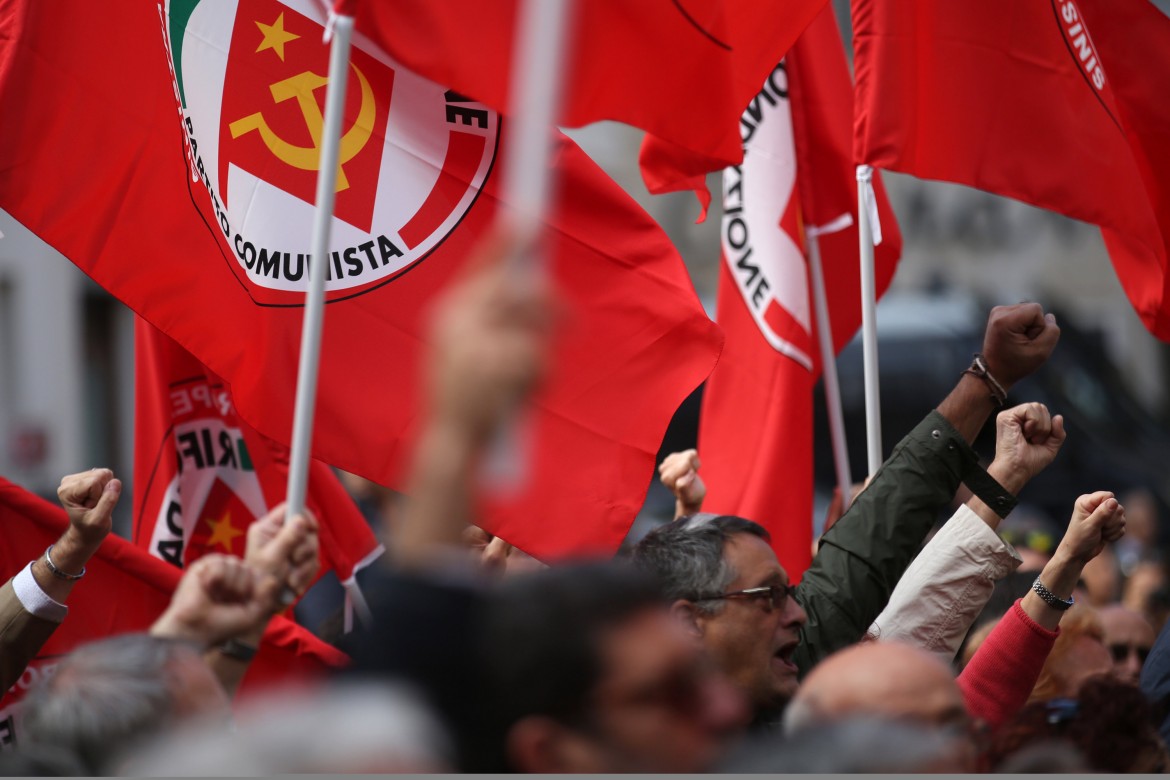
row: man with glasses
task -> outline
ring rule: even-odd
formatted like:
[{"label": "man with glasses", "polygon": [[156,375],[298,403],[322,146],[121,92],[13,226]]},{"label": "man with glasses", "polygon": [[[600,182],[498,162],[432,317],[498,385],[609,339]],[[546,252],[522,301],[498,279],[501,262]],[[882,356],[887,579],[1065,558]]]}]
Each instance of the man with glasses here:
[{"label": "man with glasses", "polygon": [[[747,695],[754,710],[759,713],[790,697],[797,691],[799,670],[794,659],[808,615],[792,596],[794,591],[770,546],[768,532],[754,522],[739,517],[698,514],[655,530],[635,548],[635,562],[661,576],[672,611],[695,637],[700,640],[717,666]],[[685,570],[690,577],[666,578],[660,574],[670,568]]]},{"label": "man with glasses", "polygon": [[[771,548],[766,530],[748,519],[713,515],[686,516],[650,532],[634,549],[634,562],[656,575],[673,610],[721,668],[749,696],[759,724],[774,725],[781,710],[797,689],[799,678],[830,653],[859,641],[890,599],[892,591],[943,508],[950,502],[962,482],[1002,518],[1016,505],[1015,497],[981,468],[971,444],[994,409],[1004,403],[1006,390],[1044,363],[1060,337],[1054,318],[1035,303],[995,308],[989,318],[981,357],[962,375],[953,391],[900,443],[850,509],[823,537],[820,551],[795,590]],[[783,475],[777,474],[777,490],[784,490]]]}]

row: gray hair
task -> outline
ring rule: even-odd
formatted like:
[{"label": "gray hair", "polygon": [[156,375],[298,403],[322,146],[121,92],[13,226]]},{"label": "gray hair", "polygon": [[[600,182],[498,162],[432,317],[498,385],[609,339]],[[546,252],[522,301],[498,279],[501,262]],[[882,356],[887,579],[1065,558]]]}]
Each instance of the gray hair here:
[{"label": "gray hair", "polygon": [[402,684],[366,679],[335,683],[321,690],[277,690],[252,701],[237,712],[234,730],[229,732],[210,724],[193,724],[168,733],[137,752],[118,769],[121,775],[153,777],[225,776],[267,776],[275,774],[336,774],[353,773],[444,772],[453,769],[451,741],[432,712],[412,690]]},{"label": "gray hair", "polygon": [[24,701],[21,712],[23,731],[31,743],[69,751],[92,773],[103,773],[111,760],[136,739],[164,728],[173,721],[175,699],[172,675],[177,663],[192,660],[202,663],[198,653],[191,645],[141,634],[127,634],[84,645],[67,655],[57,666],[53,675],[31,691]]},{"label": "gray hair", "polygon": [[754,737],[732,754],[717,770],[728,773],[806,773],[825,774],[946,772],[963,771],[958,764],[960,743],[954,736],[920,725],[869,716],[859,716],[832,723],[814,725],[800,732],[799,738],[783,738],[775,734]]},{"label": "gray hair", "polygon": [[703,597],[723,593],[738,574],[724,559],[724,546],[729,539],[738,534],[750,534],[770,541],[769,533],[756,522],[735,516],[700,513],[678,519],[652,530],[633,548],[632,558],[636,566],[656,576],[668,601],[683,599],[695,601],[697,608],[708,614],[715,614],[723,608],[723,600],[703,601]]}]

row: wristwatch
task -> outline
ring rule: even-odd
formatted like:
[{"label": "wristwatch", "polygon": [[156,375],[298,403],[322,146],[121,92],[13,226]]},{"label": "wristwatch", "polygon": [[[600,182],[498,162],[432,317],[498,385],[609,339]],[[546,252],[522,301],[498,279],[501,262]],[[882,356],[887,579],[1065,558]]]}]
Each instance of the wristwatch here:
[{"label": "wristwatch", "polygon": [[1048,605],[1059,611],[1064,611],[1070,608],[1074,605],[1075,601],[1071,596],[1068,600],[1061,599],[1044,586],[1039,577],[1037,577],[1032,586],[1032,590],[1036,592]]},{"label": "wristwatch", "polygon": [[231,638],[220,645],[216,648],[221,654],[227,657],[244,662],[250,662],[254,657],[258,651],[257,647],[234,638]]}]

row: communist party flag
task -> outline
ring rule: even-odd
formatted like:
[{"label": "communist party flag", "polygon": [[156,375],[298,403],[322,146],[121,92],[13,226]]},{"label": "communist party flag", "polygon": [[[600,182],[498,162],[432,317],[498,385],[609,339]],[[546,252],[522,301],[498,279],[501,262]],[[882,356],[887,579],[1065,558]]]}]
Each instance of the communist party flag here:
[{"label": "communist party flag", "polygon": [[979,3],[889,2],[882,0],[853,0],[856,82],[855,159],[873,166],[968,185],[1097,224],[1125,292],[1147,328],[1160,339],[1170,340],[1170,301],[1167,297],[1167,243],[1170,239],[1170,109],[1164,96],[1170,79],[1170,21],[1146,0],[993,0]]},{"label": "communist party flag", "polygon": [[[823,0],[572,0],[566,30],[561,126],[577,126],[608,119],[632,125],[712,159],[712,170],[741,161],[741,149],[737,128],[740,112],[775,64],[826,2]],[[503,112],[509,109],[514,33],[522,0],[398,0],[358,4],[358,23],[394,57],[418,73],[478,99]]]},{"label": "communist party flag", "polygon": [[[238,417],[227,385],[170,338],[140,318],[135,331],[136,381],[135,469],[133,511],[134,542],[152,554],[180,567],[212,551],[244,557],[247,526],[283,500],[288,478],[288,449],[255,431]],[[320,522],[322,572],[332,569],[343,583],[351,581],[355,572],[383,552],[368,524],[329,467],[319,461],[311,461],[307,504]]]},{"label": "communist party flag", "polygon": [[[722,358],[705,386],[698,443],[708,495],[704,509],[751,518],[768,528],[779,560],[794,581],[805,570],[811,557],[813,497],[813,386],[821,369],[806,252],[806,231],[816,228],[827,290],[834,346],[842,349],[860,326],[860,293],[855,172],[851,159],[852,85],[832,6],[826,6],[768,77],[741,117],[744,163],[723,171],[723,214],[717,320],[728,336]],[[691,175],[703,163],[680,148],[649,137],[642,148],[646,179],[661,182],[666,189],[706,188],[704,181]],[[875,185],[885,238],[874,254],[879,295],[888,286],[900,255],[901,237],[879,179]]]},{"label": "communist party flag", "polygon": [[[11,689],[0,693],[0,750],[19,742],[19,701],[39,680],[52,673],[59,659],[81,644],[124,633],[146,631],[167,606],[182,572],[145,552],[120,537],[110,534],[87,565],[85,576],[69,596],[67,617]],[[278,616],[270,621],[258,653],[248,669],[238,695],[244,698],[282,681],[320,676],[347,663],[347,656],[290,621]],[[0,582],[6,581],[35,559],[64,532],[69,522],[64,510],[0,477]]]},{"label": "communist party flag", "polygon": [[[321,43],[325,14],[316,2],[175,0],[110,9],[80,0],[48,5],[28,0],[0,0],[0,205],[228,384],[241,419],[286,446],[290,439],[313,204],[310,183],[314,175],[329,50]],[[343,122],[336,214],[333,219],[313,456],[392,487],[402,478],[417,432],[428,303],[456,274],[497,213],[502,121],[492,109],[404,70],[358,31]],[[569,140],[561,138],[554,153],[559,185],[546,219],[548,265],[567,311],[550,375],[536,397],[525,444],[530,479],[492,505],[486,528],[539,558],[617,550],[644,497],[663,432],[678,404],[710,373],[723,337],[704,314],[680,258],[660,228]]]}]

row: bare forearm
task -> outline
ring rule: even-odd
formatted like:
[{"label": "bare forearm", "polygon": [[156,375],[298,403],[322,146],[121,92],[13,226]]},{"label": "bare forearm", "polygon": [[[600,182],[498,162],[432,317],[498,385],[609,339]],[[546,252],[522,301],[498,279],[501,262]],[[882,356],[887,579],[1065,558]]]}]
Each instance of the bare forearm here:
[{"label": "bare forearm", "polygon": [[990,395],[988,388],[981,379],[970,375],[963,375],[955,387],[936,409],[942,414],[969,444],[973,442],[996,407]]},{"label": "bare forearm", "polygon": [[[1052,593],[1061,599],[1071,598],[1084,566],[1084,562],[1069,557],[1058,549],[1056,553],[1044,568],[1039,577],[1042,584]],[[1036,623],[1049,630],[1056,629],[1064,612],[1049,605],[1034,591],[1030,591],[1022,600],[1021,607]]]},{"label": "bare forearm", "polygon": [[[71,525],[53,546],[51,554],[53,563],[59,571],[71,574],[80,574],[100,546],[101,542],[85,541]],[[33,565],[32,570],[34,578],[45,594],[58,603],[65,603],[77,581],[53,575],[43,554]]]},{"label": "bare forearm", "polygon": [[[229,699],[233,700],[251,664],[251,659],[246,660],[226,654],[218,647],[212,647],[204,655],[204,659],[212,670]],[[237,638],[238,646],[249,648],[259,649],[263,637],[264,627],[260,627],[256,630]]]},{"label": "bare forearm", "polygon": [[394,563],[400,567],[413,568],[426,565],[438,552],[460,546],[463,530],[472,523],[472,487],[475,468],[481,457],[484,445],[455,426],[440,423],[429,427],[419,442],[408,493],[409,497],[400,519],[393,530],[394,543],[391,547]]}]

